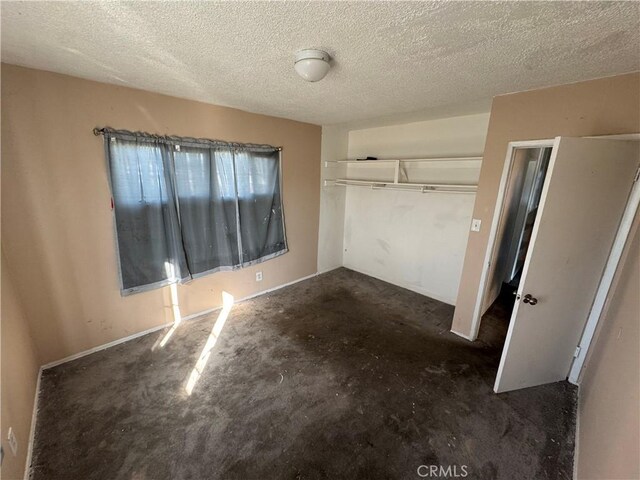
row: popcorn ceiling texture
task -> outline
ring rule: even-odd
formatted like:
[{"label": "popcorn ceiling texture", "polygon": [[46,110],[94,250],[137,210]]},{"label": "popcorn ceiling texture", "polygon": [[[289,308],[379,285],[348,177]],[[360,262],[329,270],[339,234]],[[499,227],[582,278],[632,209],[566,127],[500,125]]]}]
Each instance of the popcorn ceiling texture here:
[{"label": "popcorn ceiling texture", "polygon": [[[18,2],[2,2],[2,61],[236,108],[318,124],[332,124],[475,101],[499,94],[640,70],[640,4],[635,2],[371,2],[233,2],[220,4],[205,2]],[[326,49],[335,59],[332,70],[324,80],[315,84],[304,82],[293,70],[294,52],[304,48]]]}]

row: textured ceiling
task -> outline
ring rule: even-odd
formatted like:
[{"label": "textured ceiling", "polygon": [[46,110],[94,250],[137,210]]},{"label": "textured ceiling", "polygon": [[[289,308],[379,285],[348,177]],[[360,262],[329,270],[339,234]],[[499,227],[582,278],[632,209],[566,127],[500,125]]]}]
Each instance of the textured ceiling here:
[{"label": "textured ceiling", "polygon": [[[319,124],[340,123],[471,102],[504,93],[640,70],[640,4],[635,2],[322,2],[1,2],[2,26],[2,61],[122,85]],[[304,48],[323,48],[335,58],[333,68],[323,82],[306,84],[293,70],[294,52]]]}]

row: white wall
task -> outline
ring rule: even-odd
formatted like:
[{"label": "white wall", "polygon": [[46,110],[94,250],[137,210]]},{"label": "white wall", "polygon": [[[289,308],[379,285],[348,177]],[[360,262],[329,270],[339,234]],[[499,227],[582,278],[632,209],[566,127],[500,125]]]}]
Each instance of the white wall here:
[{"label": "white wall", "polygon": [[[342,260],[344,266],[418,292],[450,304],[455,304],[475,197],[471,194],[443,194],[372,190],[358,187],[327,187],[322,189],[324,198],[321,204],[321,237],[330,238],[332,233],[338,234],[340,219],[338,202],[325,206],[334,195],[342,201],[340,192],[346,191],[344,202],[344,234]],[[370,156],[392,158],[482,155],[489,117],[489,113],[478,114],[349,131],[347,158]],[[447,163],[451,168],[445,174],[449,180],[477,180],[480,162],[471,163],[459,164]],[[325,150],[325,127],[323,131],[323,159],[340,159],[342,142],[333,142],[333,151]],[[440,165],[430,173],[430,166],[423,166],[421,174],[442,179],[443,172]],[[375,174],[372,170],[361,172],[362,166],[349,165],[349,176]],[[333,178],[335,167],[326,168],[323,164],[323,178]],[[331,258],[335,264],[339,259],[336,253]],[[332,243],[331,251],[337,248],[337,243]]]},{"label": "white wall", "polygon": [[373,128],[349,131],[349,141],[348,154],[350,159],[369,155],[383,158],[398,157],[402,158],[441,155],[465,155],[482,154],[488,126],[489,112],[478,114],[452,117]]},{"label": "white wall", "polygon": [[[343,254],[344,220],[346,192],[344,188],[326,187],[321,186],[319,230],[318,253],[318,272],[323,272],[343,266]],[[321,174],[321,185],[323,184],[325,179],[333,179],[338,173],[337,168],[324,168],[325,161],[330,161],[346,158],[348,147],[348,130],[343,126],[323,126],[322,131],[321,156],[322,167]]]},{"label": "white wall", "polygon": [[369,275],[415,291],[450,304],[455,304],[473,206],[474,196],[466,194],[424,194],[412,192],[384,191],[353,187],[348,189],[345,215],[344,266]]}]

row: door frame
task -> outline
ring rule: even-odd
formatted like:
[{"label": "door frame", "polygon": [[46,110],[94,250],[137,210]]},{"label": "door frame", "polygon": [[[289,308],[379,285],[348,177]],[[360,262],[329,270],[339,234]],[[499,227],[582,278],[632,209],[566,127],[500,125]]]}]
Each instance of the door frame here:
[{"label": "door frame", "polygon": [[520,141],[513,141],[508,143],[507,153],[499,186],[497,198],[489,234],[488,245],[485,254],[481,276],[472,319],[470,340],[476,341],[478,334],[481,322],[483,302],[488,284],[488,280],[490,263],[496,248],[498,228],[502,219],[502,215],[504,210],[504,200],[516,150],[524,148],[545,148],[554,146],[555,139],[544,139],[542,140]]},{"label": "door frame", "polygon": [[[640,205],[640,182],[638,178],[640,167],[636,174],[636,179],[631,191],[610,252],[609,256],[588,317],[569,372],[568,381],[576,385],[580,384],[582,370],[599,322],[604,312],[612,284],[631,231],[637,211]],[[628,138],[628,140],[640,141],[640,134],[635,138]]]},{"label": "door frame", "polygon": [[[569,382],[578,385],[580,381],[581,373],[609,294],[609,291],[630,232],[635,214],[640,206],[640,181],[636,181],[633,187],[614,240],[601,281],[598,287],[588,319],[581,337],[576,355],[568,373]],[[489,266],[496,247],[496,236],[504,208],[504,199],[515,151],[519,148],[542,148],[554,146],[555,139],[546,139],[542,140],[520,141],[509,142],[490,230],[487,249],[485,255],[472,321],[472,331],[469,339],[473,341],[477,339],[482,317],[482,305],[488,283]],[[640,133],[593,136],[587,136],[583,138],[596,138],[614,140],[631,140],[640,141]]]}]

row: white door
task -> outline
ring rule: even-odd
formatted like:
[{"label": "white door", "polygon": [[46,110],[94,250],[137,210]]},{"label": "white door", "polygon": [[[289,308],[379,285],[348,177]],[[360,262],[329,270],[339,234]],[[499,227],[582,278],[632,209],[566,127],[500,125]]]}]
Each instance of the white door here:
[{"label": "white door", "polygon": [[595,139],[556,137],[536,219],[494,387],[496,393],[563,380],[567,377],[575,350],[587,318],[640,162],[639,142]]}]

